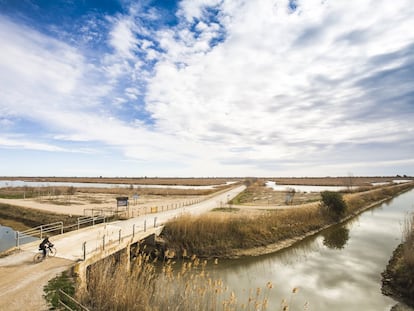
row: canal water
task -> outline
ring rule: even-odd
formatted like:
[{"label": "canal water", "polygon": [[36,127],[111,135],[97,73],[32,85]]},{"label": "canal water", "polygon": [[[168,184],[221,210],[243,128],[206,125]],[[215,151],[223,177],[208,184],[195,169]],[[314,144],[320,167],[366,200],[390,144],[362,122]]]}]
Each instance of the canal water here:
[{"label": "canal water", "polygon": [[[6,226],[0,225],[0,252],[7,250],[15,246],[16,246],[16,231],[11,228]],[[20,244],[23,244],[31,242],[37,240],[37,238],[25,235],[24,235],[20,237]]]},{"label": "canal water", "polygon": [[[228,286],[230,292],[234,291],[239,302],[247,302],[249,290],[259,288],[266,291],[266,283],[271,282],[273,286],[268,295],[269,303],[268,310],[279,310],[283,298],[289,303],[289,310],[316,310],[320,311],[329,310],[389,310],[397,302],[381,293],[381,274],[384,270],[396,246],[401,242],[404,220],[414,209],[414,189],[366,212],[346,223],[326,230],[297,244],[290,248],[273,254],[236,260],[221,261],[219,265],[209,266],[209,272],[212,277],[222,279],[224,284]],[[296,293],[291,293],[295,287]]]},{"label": "canal water", "polygon": [[1,252],[10,248],[16,245],[15,235],[15,231],[12,228],[0,225],[0,252]]}]

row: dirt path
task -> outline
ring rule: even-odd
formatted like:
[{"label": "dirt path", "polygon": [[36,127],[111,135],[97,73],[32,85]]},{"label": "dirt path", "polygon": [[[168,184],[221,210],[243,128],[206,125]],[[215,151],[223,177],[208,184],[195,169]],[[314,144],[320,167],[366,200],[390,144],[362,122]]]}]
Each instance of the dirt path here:
[{"label": "dirt path", "polygon": [[[58,204],[59,200],[53,201],[42,201],[31,199],[6,199],[0,198],[0,203],[6,204],[60,214],[81,216],[86,214],[90,215],[90,213],[85,213],[85,210],[116,209],[116,195],[92,194],[86,198],[82,196],[74,196],[70,205]],[[208,196],[142,196],[136,203],[132,200],[130,200],[129,207],[132,218],[133,217],[149,212],[151,207],[158,207],[159,210],[176,208],[185,204],[189,204],[193,202],[203,200]],[[101,203],[90,203],[91,200],[101,201]]]},{"label": "dirt path", "polygon": [[33,264],[32,260],[35,252],[27,251],[19,251],[19,253],[13,256],[8,256],[0,259],[0,311],[19,311],[48,310],[46,303],[43,297],[43,287],[47,284],[49,280],[53,278],[60,273],[70,268],[73,262],[65,259],[57,258],[50,258],[38,264]]}]

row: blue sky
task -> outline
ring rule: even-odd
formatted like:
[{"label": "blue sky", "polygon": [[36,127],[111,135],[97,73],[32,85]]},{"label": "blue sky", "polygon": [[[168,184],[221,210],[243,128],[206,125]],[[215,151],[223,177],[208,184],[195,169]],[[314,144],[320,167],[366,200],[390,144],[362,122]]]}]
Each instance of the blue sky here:
[{"label": "blue sky", "polygon": [[414,175],[414,7],[410,0],[254,0],[173,0],[143,1],[103,0],[0,0],[0,175],[98,176],[303,176]]}]

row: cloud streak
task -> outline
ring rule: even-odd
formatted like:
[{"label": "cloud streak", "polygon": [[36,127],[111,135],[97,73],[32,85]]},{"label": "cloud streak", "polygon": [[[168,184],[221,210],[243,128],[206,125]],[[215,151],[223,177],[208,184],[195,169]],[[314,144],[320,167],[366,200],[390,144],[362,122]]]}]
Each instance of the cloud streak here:
[{"label": "cloud streak", "polygon": [[[0,148],[32,148],[30,144],[11,143],[15,134],[49,143],[34,145],[49,152],[52,145],[59,153],[69,149],[71,145],[92,150],[118,150],[120,159],[146,161],[145,175],[261,175],[346,175],[351,171],[354,175],[403,173],[414,174],[412,168],[414,103],[414,33],[414,10],[407,0],[395,0],[391,6],[388,1],[362,1],[358,3],[339,1],[296,1],[294,6],[288,1],[182,1],[177,4],[175,15],[167,20],[161,8],[133,5],[121,13],[104,16],[99,23],[92,19],[81,28],[82,42],[75,44],[41,32],[34,27],[0,15],[0,42],[4,48],[0,53],[0,111],[1,115]],[[36,125],[37,136],[28,132],[24,125],[27,121]],[[138,174],[142,170],[138,167],[131,174]]]}]

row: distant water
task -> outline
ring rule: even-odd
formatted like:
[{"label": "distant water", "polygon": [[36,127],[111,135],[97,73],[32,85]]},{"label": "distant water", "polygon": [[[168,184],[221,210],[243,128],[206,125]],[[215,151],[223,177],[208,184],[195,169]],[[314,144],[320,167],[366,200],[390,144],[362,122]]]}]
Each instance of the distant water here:
[{"label": "distant water", "polygon": [[285,191],[289,188],[292,189],[292,188],[297,192],[313,192],[332,191],[337,191],[344,190],[347,188],[344,186],[320,186],[298,185],[290,185],[276,184],[275,182],[269,181],[267,182],[266,183],[266,187],[272,188],[273,190],[278,191]]},{"label": "distant water", "polygon": [[[0,252],[4,251],[15,246],[16,246],[16,239],[15,237],[16,231],[9,227],[0,225]],[[36,238],[30,237],[26,237],[20,241],[21,244],[28,243],[36,240]]]}]

